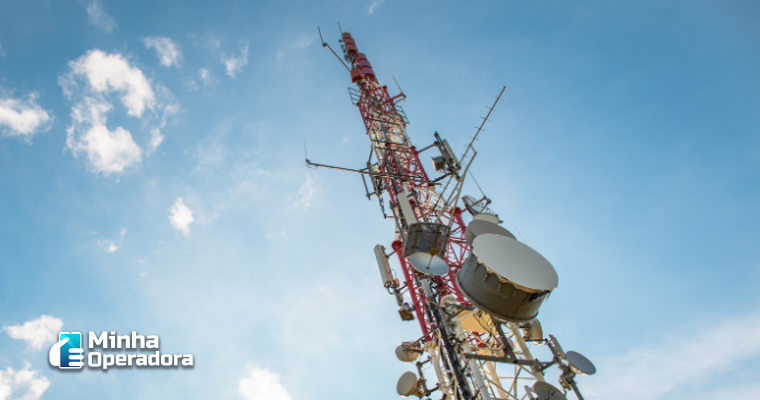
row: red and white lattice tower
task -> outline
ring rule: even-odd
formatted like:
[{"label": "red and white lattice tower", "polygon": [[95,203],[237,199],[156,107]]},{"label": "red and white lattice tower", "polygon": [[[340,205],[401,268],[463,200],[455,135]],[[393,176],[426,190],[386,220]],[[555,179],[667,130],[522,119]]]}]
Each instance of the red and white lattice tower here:
[{"label": "red and white lattice tower", "polygon": [[[579,353],[562,350],[554,336],[544,337],[536,316],[539,307],[557,283],[556,273],[548,262],[502,227],[497,215],[487,208],[488,198],[460,197],[462,185],[475,153],[472,142],[460,160],[455,156],[447,142],[435,134],[434,144],[418,150],[411,142],[406,131],[408,120],[398,103],[406,98],[403,92],[391,97],[387,87],[380,84],[366,55],[361,53],[350,33],[342,33],[341,47],[354,87],[349,88],[351,100],[359,109],[371,147],[371,156],[365,168],[354,171],[368,177],[367,196],[377,195],[384,217],[386,213],[385,200],[395,223],[395,237],[390,246],[402,273],[397,277],[390,269],[386,247],[377,245],[375,252],[384,285],[396,298],[402,320],[417,319],[422,336],[402,343],[395,351],[399,359],[415,364],[416,372],[407,372],[398,380],[397,389],[400,395],[447,399],[527,399],[562,400],[570,391],[583,400],[574,379],[577,374],[593,374],[594,366]],[[429,176],[420,160],[420,153],[429,149],[440,152],[433,157],[434,177]],[[547,346],[552,359],[542,362],[533,357],[530,346]],[[547,382],[547,374],[559,379],[559,388]],[[432,369],[435,376],[423,376]],[[547,370],[556,366],[554,375]],[[309,162],[310,166],[326,166]],[[466,225],[464,217],[472,220]]]}]

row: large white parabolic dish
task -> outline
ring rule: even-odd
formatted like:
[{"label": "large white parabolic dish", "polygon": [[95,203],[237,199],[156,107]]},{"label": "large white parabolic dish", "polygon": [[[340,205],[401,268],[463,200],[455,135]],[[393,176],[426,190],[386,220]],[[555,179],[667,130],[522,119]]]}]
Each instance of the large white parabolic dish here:
[{"label": "large white parabolic dish", "polygon": [[472,242],[472,250],[470,255],[457,272],[457,284],[461,291],[475,306],[503,320],[518,322],[524,322],[535,318],[541,305],[553,289],[557,287],[558,278],[555,270],[545,258],[529,247],[507,236],[495,233],[485,233],[475,236]]},{"label": "large white parabolic dish", "polygon": [[485,233],[475,237],[473,241],[473,253],[477,258],[479,262],[498,275],[524,288],[540,291],[550,291],[558,286],[558,276],[552,265],[540,254],[528,246],[506,236],[492,233]]}]

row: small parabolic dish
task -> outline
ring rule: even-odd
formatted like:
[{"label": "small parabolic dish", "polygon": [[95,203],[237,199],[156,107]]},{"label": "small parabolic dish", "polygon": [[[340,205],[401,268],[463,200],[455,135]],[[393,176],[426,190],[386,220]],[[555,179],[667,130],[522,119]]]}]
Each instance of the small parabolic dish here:
[{"label": "small parabolic dish", "polygon": [[423,252],[415,252],[407,258],[412,267],[419,272],[430,275],[439,276],[446,275],[449,271],[449,265],[440,257]]},{"label": "small parabolic dish", "polygon": [[572,371],[578,374],[593,375],[596,371],[596,369],[592,362],[580,353],[573,351],[567,351],[566,356],[568,363]]},{"label": "small parabolic dish", "polygon": [[402,374],[397,383],[397,391],[399,395],[405,396],[409,396],[417,392],[418,386],[418,379],[415,373],[410,371],[407,371]]},{"label": "small parabolic dish", "polygon": [[528,341],[539,341],[543,340],[543,333],[541,324],[538,319],[533,319],[520,326],[524,329],[525,335],[525,339]]},{"label": "small parabolic dish", "polygon": [[483,199],[479,201],[473,197],[465,194],[462,198],[464,204],[467,210],[473,215],[477,214],[482,213],[487,210],[487,200]]},{"label": "small parabolic dish", "polygon": [[416,360],[419,356],[419,352],[413,350],[408,347],[409,343],[405,342],[400,345],[396,347],[395,352],[396,355],[399,360],[405,362],[412,362]]},{"label": "small parabolic dish", "polygon": [[533,390],[536,394],[539,400],[567,400],[561,391],[554,386],[546,382],[538,381],[533,385]]}]

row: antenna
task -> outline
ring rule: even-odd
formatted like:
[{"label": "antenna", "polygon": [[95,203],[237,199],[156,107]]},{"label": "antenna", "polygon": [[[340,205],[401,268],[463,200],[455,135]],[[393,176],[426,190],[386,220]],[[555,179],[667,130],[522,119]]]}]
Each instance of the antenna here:
[{"label": "antenna", "polygon": [[469,171],[470,175],[470,176],[478,189],[483,197],[484,198],[486,198],[486,196],[484,192],[472,172],[473,171]]},{"label": "antenna", "polygon": [[[490,107],[485,117],[481,117],[482,121],[466,148],[457,164],[459,166],[463,165],[465,159],[470,150],[474,153],[467,162],[463,173],[449,193],[449,194],[443,204],[443,208],[446,209],[452,208],[458,201],[466,177],[470,167],[477,154],[473,146],[475,141],[482,130],[485,124],[488,120],[492,112],[505,90],[508,89],[504,85]],[[442,195],[436,202],[436,206],[438,206],[439,202],[443,197]],[[442,193],[446,193],[445,189]],[[448,182],[446,187],[448,188]]]},{"label": "antenna", "polygon": [[328,43],[324,41],[321,31],[320,27],[318,26],[317,26],[320,39],[322,46],[328,48],[331,52],[338,60],[344,67],[346,70],[351,71],[351,70],[340,57],[332,48]]},{"label": "antenna", "polygon": [[477,127],[476,131],[461,157],[460,164],[464,164],[464,160],[468,153],[471,149],[474,151],[473,145],[481,131],[482,131],[485,124],[488,120],[497,103],[498,103],[502,95],[507,88],[506,86],[502,86],[502,87],[494,102],[490,107],[485,117],[481,117],[483,122]]},{"label": "antenna", "polygon": [[[515,238],[488,207],[490,201],[473,177],[483,197],[462,196],[462,202],[473,218],[465,224],[463,210],[456,206],[466,177],[477,154],[474,144],[507,87],[502,87],[459,160],[445,140],[436,131],[434,143],[419,150],[412,145],[406,132],[408,121],[397,100],[406,97],[393,77],[400,94],[394,97],[378,81],[367,56],[359,51],[354,38],[339,26],[345,67],[355,88],[349,88],[350,100],[358,107],[371,148],[365,168],[355,169],[311,162],[305,155],[307,165],[368,175],[374,195],[378,197],[383,217],[387,218],[383,199],[387,200],[395,228],[388,255],[383,245],[375,245],[374,252],[383,289],[393,295],[401,321],[416,321],[421,331],[421,337],[394,348],[398,359],[416,366],[416,371],[407,371],[399,378],[396,388],[399,395],[428,398],[437,391],[436,397],[454,400],[564,400],[570,391],[583,400],[575,380],[576,375],[595,373],[594,365],[579,353],[563,352],[554,335],[545,340],[541,325],[536,317],[541,307],[558,284],[558,272],[540,253]],[[434,170],[443,174],[437,178],[430,177],[419,159],[420,153],[435,146],[441,155],[433,157]],[[543,361],[533,356],[527,343],[549,347],[552,360]],[[397,280],[392,271],[389,258],[395,258],[401,272]],[[546,381],[549,376],[558,376],[561,390]],[[559,368],[560,374],[544,374],[551,367]],[[424,377],[423,368],[434,371],[434,377]],[[341,59],[323,39],[321,44]],[[371,189],[363,178],[368,198]],[[427,385],[427,379],[436,379],[435,385]]]},{"label": "antenna", "polygon": [[395,77],[396,76],[392,76],[392,80],[393,80],[401,96],[404,96],[404,93]]},{"label": "antenna", "polygon": [[355,169],[318,163],[313,162],[306,158],[305,161],[308,167],[315,169],[320,167],[329,169],[333,169],[348,172],[352,172],[375,177],[392,178],[403,180],[407,180],[432,185],[437,185],[437,181],[419,180],[417,176],[413,175],[397,174],[396,175],[390,174],[372,172],[365,169]]}]

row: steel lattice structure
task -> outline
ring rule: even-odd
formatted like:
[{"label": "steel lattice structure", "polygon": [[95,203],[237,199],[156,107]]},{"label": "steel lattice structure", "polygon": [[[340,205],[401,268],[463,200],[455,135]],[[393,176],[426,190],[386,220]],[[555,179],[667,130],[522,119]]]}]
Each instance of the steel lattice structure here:
[{"label": "steel lattice structure", "polygon": [[[467,168],[461,169],[466,157],[458,160],[450,154],[448,143],[435,134],[435,143],[420,150],[413,145],[406,132],[408,120],[399,103],[406,98],[402,92],[395,96],[390,95],[387,87],[380,84],[366,55],[358,51],[356,43],[349,33],[342,33],[341,46],[344,60],[355,88],[349,88],[350,99],[358,108],[372,148],[365,168],[351,171],[362,173],[368,197],[377,196],[383,215],[387,217],[385,199],[396,226],[395,237],[390,246],[400,266],[401,276],[398,280],[388,266],[385,247],[378,245],[375,251],[385,286],[396,298],[402,320],[417,319],[422,335],[415,340],[404,342],[396,351],[402,361],[415,362],[417,373],[401,378],[397,388],[400,394],[422,397],[438,396],[442,399],[527,399],[560,400],[570,391],[582,399],[573,377],[582,372],[573,362],[571,352],[565,353],[554,337],[544,338],[537,321],[510,322],[492,316],[469,301],[457,285],[457,274],[471,253],[471,246],[466,237],[467,227],[463,219],[464,209],[457,205]],[[420,248],[426,239],[431,261],[437,256],[444,260],[448,270],[435,274],[422,273],[410,263],[410,249]],[[432,180],[420,161],[420,153],[436,146],[443,156],[437,158],[436,171],[443,175]],[[548,347],[553,358],[548,361],[538,361],[530,351],[529,342]],[[545,371],[554,366],[559,368],[560,390],[546,383]],[[429,365],[434,372],[436,384],[423,375]],[[488,200],[484,195],[478,202],[484,211]],[[328,166],[307,161],[310,166]]]}]

